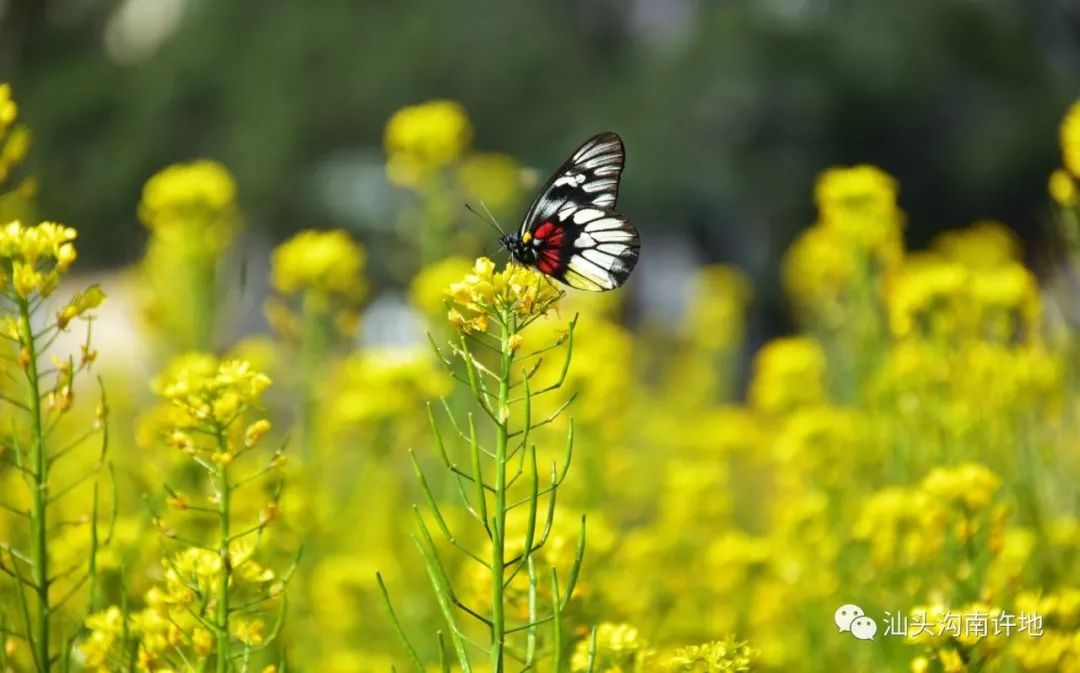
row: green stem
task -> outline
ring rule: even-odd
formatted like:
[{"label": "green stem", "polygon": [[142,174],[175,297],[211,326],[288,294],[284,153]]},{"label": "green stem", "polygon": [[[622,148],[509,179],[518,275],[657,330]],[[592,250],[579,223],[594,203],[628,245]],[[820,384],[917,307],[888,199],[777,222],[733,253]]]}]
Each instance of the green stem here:
[{"label": "green stem", "polygon": [[504,667],[505,614],[504,609],[505,551],[507,471],[506,459],[509,433],[509,405],[510,375],[513,356],[510,344],[510,338],[514,332],[513,317],[505,314],[500,317],[501,333],[501,364],[496,416],[498,420],[496,427],[495,466],[495,514],[493,532],[493,545],[491,562],[492,576],[492,628],[491,667],[493,673],[503,673]]},{"label": "green stem", "polygon": [[[219,572],[218,589],[216,649],[217,653],[217,673],[228,673],[231,668],[230,650],[229,605],[229,582],[231,571],[228,549],[230,533],[230,486],[227,466],[223,464],[219,468],[217,476],[219,496],[219,524],[221,568]],[[223,454],[229,450],[223,430],[219,430],[217,436],[219,449]]]},{"label": "green stem", "polygon": [[48,486],[47,482],[48,462],[44,439],[36,346],[32,329],[29,302],[25,299],[19,299],[20,321],[24,327],[23,345],[27,352],[26,373],[29,387],[27,403],[31,424],[31,464],[33,487],[31,510],[31,554],[33,587],[38,597],[35,607],[36,632],[31,642],[37,669],[43,672],[49,671],[50,608],[48,598],[49,583],[47,533]]},{"label": "green stem", "polygon": [[328,344],[326,325],[320,315],[310,306],[314,301],[310,295],[305,295],[302,310],[300,345],[300,370],[302,374],[300,401],[301,451],[305,464],[309,464],[314,460],[315,430],[315,416],[317,405],[315,389],[318,383],[322,378],[324,357]]}]

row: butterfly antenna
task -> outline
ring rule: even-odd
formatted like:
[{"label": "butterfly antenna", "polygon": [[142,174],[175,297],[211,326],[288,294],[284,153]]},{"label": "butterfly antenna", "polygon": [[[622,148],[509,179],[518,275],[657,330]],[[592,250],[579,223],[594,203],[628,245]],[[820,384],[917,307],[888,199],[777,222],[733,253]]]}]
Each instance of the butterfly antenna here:
[{"label": "butterfly antenna", "polygon": [[488,208],[485,202],[481,200],[480,203],[481,206],[484,210],[490,220],[490,221],[494,223],[501,233],[506,234],[498,224],[497,220]]},{"label": "butterfly antenna", "polygon": [[490,213],[486,216],[474,208],[469,204],[465,204],[465,207],[476,216],[490,225],[501,235],[504,235],[505,233],[498,224],[493,217],[490,216]]}]

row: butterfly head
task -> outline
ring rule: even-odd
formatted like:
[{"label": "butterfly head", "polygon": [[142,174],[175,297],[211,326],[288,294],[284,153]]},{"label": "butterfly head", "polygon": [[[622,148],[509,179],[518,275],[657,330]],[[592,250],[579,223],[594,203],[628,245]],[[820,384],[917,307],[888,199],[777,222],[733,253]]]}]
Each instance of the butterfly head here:
[{"label": "butterfly head", "polygon": [[500,241],[501,245],[510,252],[514,259],[523,264],[530,264],[534,262],[535,253],[525,240],[518,236],[511,234],[501,236]]}]

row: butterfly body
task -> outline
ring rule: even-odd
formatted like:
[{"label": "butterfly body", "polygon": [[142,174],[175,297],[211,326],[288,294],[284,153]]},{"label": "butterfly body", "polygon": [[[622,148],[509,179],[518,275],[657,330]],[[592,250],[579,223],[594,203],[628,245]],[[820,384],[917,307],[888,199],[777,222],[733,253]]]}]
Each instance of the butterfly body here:
[{"label": "butterfly body", "polygon": [[500,241],[518,263],[535,268],[547,275],[575,288],[594,291],[610,290],[622,285],[636,264],[640,249],[638,233],[630,222],[614,210],[625,154],[621,140],[615,133],[601,133],[584,142],[543,187],[530,208],[518,233],[503,236]]}]

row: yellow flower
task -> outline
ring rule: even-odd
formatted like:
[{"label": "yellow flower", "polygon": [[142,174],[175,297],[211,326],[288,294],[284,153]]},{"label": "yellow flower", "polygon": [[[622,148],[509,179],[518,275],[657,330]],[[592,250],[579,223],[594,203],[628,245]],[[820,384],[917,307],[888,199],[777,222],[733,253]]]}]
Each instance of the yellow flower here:
[{"label": "yellow flower", "polygon": [[271,283],[278,292],[289,294],[307,290],[319,293],[338,295],[356,301],[363,296],[364,286],[362,275],[365,259],[364,249],[343,230],[321,231],[307,230],[299,233],[275,249],[272,256]]},{"label": "yellow flower", "polygon": [[190,163],[172,165],[158,172],[146,182],[138,209],[140,220],[156,235],[172,238],[196,236],[212,250],[218,251],[225,247],[231,239],[236,217],[235,205],[236,187],[233,177],[222,164],[208,160],[198,160]]},{"label": "yellow flower", "polygon": [[472,127],[464,109],[458,102],[447,100],[432,100],[418,105],[405,107],[395,112],[388,122],[384,133],[384,145],[387,156],[387,174],[392,183],[407,187],[417,187],[433,172],[455,161],[471,143]]},{"label": "yellow flower", "polygon": [[451,284],[447,293],[450,298],[459,307],[450,314],[450,321],[464,330],[479,329],[481,324],[472,321],[482,315],[498,320],[514,318],[519,320],[540,316],[555,308],[563,293],[552,285],[543,275],[533,269],[510,263],[501,271],[496,271],[493,261],[486,258],[478,258],[472,272],[462,280]]},{"label": "yellow flower", "polygon": [[0,85],[0,134],[14,122],[18,114],[18,106],[11,96],[11,88],[10,84],[4,83]]},{"label": "yellow flower", "polygon": [[1061,123],[1060,130],[1060,142],[1064,166],[1074,177],[1080,178],[1080,101],[1077,101],[1070,107]]},{"label": "yellow flower", "polygon": [[1003,223],[993,220],[980,220],[963,229],[943,233],[936,237],[931,245],[947,259],[960,263],[971,269],[988,269],[1020,261],[1022,252],[1017,235]]},{"label": "yellow flower", "polygon": [[334,426],[347,426],[366,423],[389,422],[407,417],[426,401],[441,397],[450,391],[450,381],[427,348],[398,347],[397,348],[367,349],[350,355],[334,367],[334,374],[328,384],[328,410]]},{"label": "yellow flower", "polygon": [[785,289],[799,309],[805,311],[813,310],[815,318],[831,326],[842,321],[840,301],[856,277],[857,261],[839,232],[819,225],[806,229],[787,251],[783,260],[782,276]]},{"label": "yellow flower", "polygon": [[825,389],[826,357],[820,345],[813,339],[806,337],[792,337],[773,340],[760,349],[754,361],[754,372],[748,395],[753,407],[767,413],[782,413],[796,407],[823,402],[826,396]]},{"label": "yellow flower", "polygon": [[711,350],[728,348],[738,343],[742,336],[745,308],[751,297],[750,280],[738,269],[723,265],[712,265],[701,268],[695,276],[695,288],[692,309],[687,311],[685,330],[696,343]]},{"label": "yellow flower", "polygon": [[1080,193],[1077,186],[1076,181],[1066,170],[1058,169],[1052,172],[1049,178],[1048,185],[1048,191],[1052,199],[1058,204],[1064,207],[1074,207],[1080,204]]},{"label": "yellow flower", "polygon": [[420,309],[427,316],[443,316],[446,311],[446,289],[449,285],[470,272],[472,265],[468,259],[461,257],[448,257],[421,270],[412,281],[410,294],[413,305]]},{"label": "yellow flower", "polygon": [[106,297],[97,284],[89,287],[86,291],[76,294],[63,309],[57,312],[57,323],[61,329],[65,328],[72,319],[83,316],[91,310],[101,305]]},{"label": "yellow flower", "polygon": [[522,190],[521,168],[512,156],[496,153],[474,153],[462,160],[457,169],[457,179],[466,198],[471,201],[482,202],[496,213],[506,210],[516,205],[521,198]]},{"label": "yellow flower", "polygon": [[967,463],[954,467],[936,467],[924,478],[921,488],[939,500],[951,504],[963,505],[968,511],[984,508],[988,505],[1001,484],[1001,479],[987,468],[973,463]]},{"label": "yellow flower", "polygon": [[948,333],[956,328],[958,308],[964,303],[964,292],[969,279],[969,270],[959,263],[946,260],[937,255],[923,253],[909,256],[900,268],[887,279],[886,290],[886,300],[891,330],[897,336],[905,336],[912,332],[923,318],[931,318],[931,331]]},{"label": "yellow flower", "polygon": [[820,175],[815,186],[815,201],[818,207],[822,226],[837,230],[858,249],[872,250],[883,260],[894,261],[900,256],[900,233],[903,217],[897,205],[898,183],[894,178],[875,166],[858,164],[857,166],[831,168]]},{"label": "yellow flower", "polygon": [[[647,653],[646,645],[637,628],[629,624],[604,622],[596,628],[596,657],[594,670],[598,673],[631,673],[644,670],[641,666],[642,660]],[[577,673],[588,670],[590,638],[586,638],[578,641],[571,659],[571,671]]]},{"label": "yellow flower", "polygon": [[182,414],[176,419],[178,428],[183,429],[208,424],[226,425],[234,421],[240,409],[258,406],[262,395],[271,382],[267,376],[253,369],[249,363],[240,360],[220,361],[208,354],[193,353],[179,357],[153,382],[153,389],[159,396],[173,404]]},{"label": "yellow flower", "polygon": [[0,232],[0,284],[10,276],[12,286],[18,296],[25,298],[38,294],[44,297],[50,295],[76,257],[76,251],[73,242],[78,234],[74,229],[52,222],[42,222],[38,225],[27,227],[17,220],[4,225]]},{"label": "yellow flower", "polygon": [[85,667],[92,670],[105,672],[110,670],[109,665],[109,656],[113,648],[122,635],[124,628],[124,616],[119,607],[111,606],[105,610],[89,615],[86,620],[86,626],[90,633],[89,637],[78,645],[78,649],[84,658]]},{"label": "yellow flower", "polygon": [[678,649],[668,660],[666,667],[668,671],[715,673],[750,671],[756,655],[746,642],[740,642],[728,639]]}]

